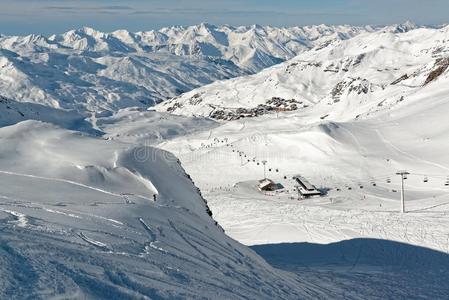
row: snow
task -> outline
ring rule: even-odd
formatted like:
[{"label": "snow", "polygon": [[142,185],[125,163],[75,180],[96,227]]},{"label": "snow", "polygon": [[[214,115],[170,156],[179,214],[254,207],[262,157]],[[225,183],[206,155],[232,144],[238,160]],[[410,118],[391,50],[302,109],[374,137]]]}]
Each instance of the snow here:
[{"label": "snow", "polygon": [[104,33],[87,27],[48,37],[36,35],[22,36],[0,36],[0,89],[3,96],[19,101],[32,102],[58,108],[75,109],[83,113],[104,110],[114,111],[133,106],[147,107],[209,83],[255,72],[290,58],[303,51],[332,38],[336,34],[344,40],[367,30],[363,28],[347,26],[328,27],[320,34],[308,31],[312,29],[263,27],[256,31],[253,27],[243,27],[215,26],[208,24],[201,24],[196,26],[167,28],[156,31],[131,33],[125,30],[120,30],[110,33]]},{"label": "snow", "polygon": [[[438,281],[446,276],[439,266],[447,264],[448,242],[448,202],[449,155],[447,151],[448,127],[446,120],[449,90],[447,69],[428,84],[430,76],[447,58],[448,27],[399,30],[387,29],[359,35],[346,41],[335,41],[322,48],[312,49],[287,62],[266,69],[257,74],[215,83],[195,90],[158,105],[155,109],[187,116],[209,116],[217,109],[255,108],[273,97],[298,100],[308,105],[293,111],[266,114],[256,117],[241,117],[232,121],[218,119],[220,126],[186,137],[179,137],[159,145],[179,158],[208,201],[215,218],[230,236],[254,249],[275,266],[308,277],[321,270],[320,285],[326,285],[326,278],[345,290],[344,295],[349,298],[404,297],[431,297],[434,290],[444,294],[448,285]],[[324,197],[299,200],[291,178],[299,172],[324,193]],[[261,193],[257,188],[257,180],[263,178],[262,160],[267,160],[268,177],[285,186],[284,190],[274,194]],[[400,178],[395,174],[399,170],[408,170],[411,174],[405,182],[406,214],[400,214]],[[360,252],[351,254],[351,246]],[[312,258],[308,252],[319,251]],[[333,260],[332,253],[336,251],[338,255]]]},{"label": "snow", "polygon": [[[254,75],[218,82],[196,89],[158,105],[155,109],[190,116],[210,116],[214,111],[223,110],[250,109],[265,104],[274,97],[299,101],[298,110],[304,110],[304,116],[316,118],[325,116],[333,120],[343,121],[350,120],[359,115],[371,115],[384,108],[397,105],[401,101],[432,88],[426,85],[426,80],[433,71],[446,60],[449,50],[446,42],[449,38],[447,27],[439,29],[421,28],[401,33],[384,30],[360,34],[348,40],[335,40],[323,47],[318,47],[305,52],[286,62],[266,69]],[[447,69],[437,80],[447,79]]]},{"label": "snow", "polygon": [[[269,299],[275,297],[296,298],[306,295],[298,278],[273,269],[253,252],[226,236],[206,212],[206,204],[177,161],[161,150],[145,147],[149,157],[146,161],[136,160],[134,152],[140,149],[123,143],[95,138],[34,121],[26,121],[0,129],[0,139],[9,143],[0,143],[0,188],[1,194],[0,217],[1,238],[0,249],[2,265],[0,271],[2,280],[0,294],[2,298],[47,298],[52,297],[75,298],[192,298],[203,297]],[[154,190],[137,178],[137,173],[158,189],[157,202],[152,201]],[[79,170],[80,165],[87,166]]]},{"label": "snow", "polygon": [[104,137],[108,139],[118,139],[122,141],[147,145],[163,142],[177,137],[191,134],[218,126],[217,122],[204,118],[192,118],[157,112],[153,110],[144,110],[140,108],[134,107],[123,109],[112,115],[95,117],[95,123],[98,129],[106,133]]},{"label": "snow", "polygon": [[[308,120],[295,113],[280,114],[279,118],[271,116],[229,122],[200,134],[186,138],[181,137],[162,144],[163,148],[171,151],[178,157],[208,200],[216,219],[232,237],[248,245],[287,242],[335,242],[352,237],[373,237],[408,242],[442,251],[447,251],[447,188],[444,184],[449,173],[449,157],[445,146],[447,138],[448,126],[444,119],[449,105],[445,96],[439,99],[425,93],[407,105],[388,110],[374,118],[344,122],[324,121],[308,124]],[[263,178],[262,160],[267,160],[268,177],[285,186],[288,191],[275,197],[260,195],[255,185],[248,187],[245,181]],[[297,201],[297,194],[293,190],[294,182],[291,178],[299,172],[317,187],[328,192],[324,198]],[[412,173],[406,183],[407,208],[411,213],[404,216],[399,215],[399,194],[391,191],[399,191],[399,177],[394,174],[403,168]],[[315,224],[322,214],[323,230],[316,226],[308,226],[310,234],[297,223]],[[327,234],[321,232],[338,219],[337,233]],[[402,226],[399,230],[391,226],[391,217]],[[422,223],[437,221],[437,225],[423,228]],[[242,158],[232,150],[242,151],[247,157]],[[432,177],[427,184],[422,181],[425,175]],[[435,238],[429,239],[426,234],[436,234]],[[377,229],[373,232],[367,231],[364,227]],[[216,142],[227,138],[227,143]],[[393,183],[387,185],[388,176]]]},{"label": "snow", "polygon": [[[206,23],[191,27],[174,27],[151,32],[131,33],[123,30],[105,34],[88,27],[48,38],[36,36],[0,38],[5,48],[1,59],[3,92],[18,97],[0,98],[0,256],[0,298],[212,298],[272,299],[325,298],[369,299],[378,298],[444,298],[448,294],[449,212],[449,156],[447,149],[449,127],[445,113],[449,110],[447,56],[448,27],[424,28],[408,23],[380,28],[329,27],[324,25],[296,28],[214,26]],[[147,68],[150,64],[174,64],[172,71],[181,77],[190,75],[178,69],[186,61],[197,67],[206,59],[203,55],[218,55],[212,61],[228,60],[227,51],[239,53],[232,63],[238,71],[249,72],[244,65],[261,62],[271,64],[299,53],[295,58],[250,75],[207,85],[164,102],[151,111],[128,96],[131,89],[158,85],[168,89],[180,82],[162,72],[153,78]],[[207,118],[216,109],[254,108],[272,98],[301,101],[296,110],[266,111],[256,117],[245,116],[231,121]],[[48,82],[28,85],[29,75],[60,71],[40,67],[56,59],[52,66],[64,66],[70,93],[48,97]],[[293,177],[300,173],[324,195],[299,201]],[[267,161],[267,177],[284,187],[278,191],[262,192],[256,187],[264,175],[263,160]],[[400,179],[396,172],[404,169],[411,173],[405,182],[406,214],[400,214]],[[148,50],[152,42],[167,46],[161,52]],[[278,55],[271,41],[279,41],[286,56]],[[79,80],[69,76],[76,68],[84,77]],[[120,83],[117,91],[114,84],[100,86],[111,79]],[[75,59],[66,67],[67,50]],[[297,45],[292,34],[305,35]],[[31,62],[39,64],[38,70],[29,67]],[[27,67],[17,68],[22,59]]]},{"label": "snow", "polygon": [[100,132],[94,129],[91,123],[86,120],[84,116],[73,110],[61,110],[38,104],[30,103],[22,103],[0,96],[0,126],[2,127],[12,125],[27,120],[35,120],[53,124],[63,128],[91,133],[92,134],[100,134]]}]

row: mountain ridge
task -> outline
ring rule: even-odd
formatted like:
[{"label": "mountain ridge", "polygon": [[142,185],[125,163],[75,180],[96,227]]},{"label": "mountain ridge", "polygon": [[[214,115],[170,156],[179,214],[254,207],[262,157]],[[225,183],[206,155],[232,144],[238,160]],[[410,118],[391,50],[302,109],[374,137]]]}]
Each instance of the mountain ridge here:
[{"label": "mountain ridge", "polygon": [[[312,110],[318,120],[334,116],[336,120],[346,120],[389,108],[401,102],[409,96],[426,91],[429,84],[447,77],[449,50],[447,43],[449,39],[449,26],[438,29],[420,28],[404,31],[392,31],[384,29],[371,33],[361,34],[351,39],[341,41],[335,40],[323,46],[306,51],[291,60],[264,70],[256,74],[218,82],[191,91],[158,105],[156,109],[177,114],[211,117],[226,120],[255,116],[278,109],[290,110],[290,103],[297,105],[294,110],[305,111]],[[270,103],[274,103],[279,106],[269,108]]]},{"label": "mountain ridge", "polygon": [[[347,25],[331,26],[324,25],[282,28],[256,25],[235,27],[226,25],[218,26],[205,23],[186,27],[176,26],[151,31],[131,32],[122,30],[106,33],[87,27],[45,37],[41,35],[11,36],[0,35],[0,88],[5,92],[4,96],[18,101],[31,102],[47,105],[56,108],[75,109],[83,113],[93,111],[115,111],[132,106],[148,107],[199,87],[217,81],[255,73],[261,70],[289,59],[314,47],[324,47],[333,41],[350,39],[357,35],[370,33],[380,29],[368,26],[360,27]],[[397,26],[389,26],[382,30],[395,31]],[[409,24],[403,28],[410,28],[414,26]]]}]

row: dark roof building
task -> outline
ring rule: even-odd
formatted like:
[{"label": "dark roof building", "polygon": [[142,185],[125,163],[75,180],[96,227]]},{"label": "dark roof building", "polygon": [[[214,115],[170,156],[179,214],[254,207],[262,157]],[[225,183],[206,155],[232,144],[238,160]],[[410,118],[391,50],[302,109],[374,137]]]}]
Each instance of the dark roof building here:
[{"label": "dark roof building", "polygon": [[314,186],[303,177],[299,175],[297,175],[292,178],[296,181],[297,185],[295,186],[299,194],[304,198],[306,198],[314,196],[320,196],[321,192],[317,190],[315,186]]},{"label": "dark roof building", "polygon": [[274,191],[278,189],[278,184],[269,179],[262,179],[264,180],[260,180],[259,183],[258,187],[260,191]]}]

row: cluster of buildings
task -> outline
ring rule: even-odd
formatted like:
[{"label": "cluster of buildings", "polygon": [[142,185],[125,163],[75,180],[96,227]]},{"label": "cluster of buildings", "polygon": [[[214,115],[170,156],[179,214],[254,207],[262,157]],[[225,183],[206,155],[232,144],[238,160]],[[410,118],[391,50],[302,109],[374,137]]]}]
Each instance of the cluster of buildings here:
[{"label": "cluster of buildings", "polygon": [[[295,188],[298,193],[299,197],[304,199],[316,196],[321,196],[321,192],[313,185],[306,179],[300,175],[296,175],[291,179],[295,180]],[[260,191],[274,191],[284,188],[280,183],[276,183],[270,179],[266,178],[259,181],[258,187]]]}]

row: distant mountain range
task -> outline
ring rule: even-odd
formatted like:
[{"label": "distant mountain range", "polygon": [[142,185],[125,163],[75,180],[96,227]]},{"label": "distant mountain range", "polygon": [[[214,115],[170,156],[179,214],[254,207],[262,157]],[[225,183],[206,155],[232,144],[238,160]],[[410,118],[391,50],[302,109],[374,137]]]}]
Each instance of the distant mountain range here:
[{"label": "distant mountain range", "polygon": [[[150,106],[201,86],[217,81],[250,74],[292,58],[301,53],[314,47],[321,47],[332,41],[349,39],[359,34],[376,31],[373,27],[331,26],[324,25],[286,28],[279,28],[257,25],[244,27],[216,26],[208,24],[186,27],[172,27],[159,30],[133,33],[123,30],[107,33],[100,32],[90,28],[84,28],[46,37],[39,35],[17,36],[0,36],[0,87],[2,95],[20,101],[34,102],[58,108],[75,109],[82,111],[116,110],[131,106]],[[414,24],[406,24],[390,29],[400,31],[415,28]]]}]

